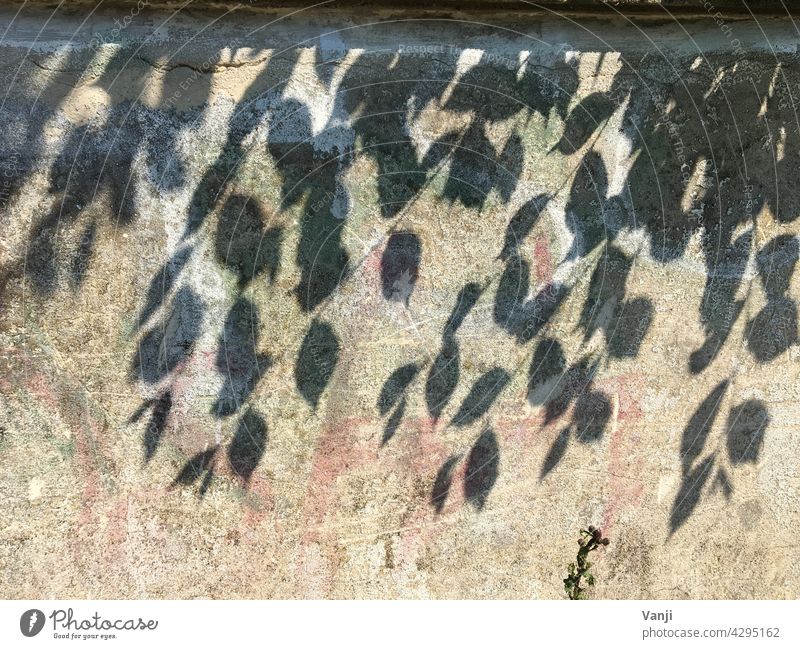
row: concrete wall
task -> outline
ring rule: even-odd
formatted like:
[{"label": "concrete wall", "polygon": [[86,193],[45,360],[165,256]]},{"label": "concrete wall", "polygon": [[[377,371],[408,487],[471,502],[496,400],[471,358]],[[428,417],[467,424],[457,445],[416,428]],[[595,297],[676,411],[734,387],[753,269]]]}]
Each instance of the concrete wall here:
[{"label": "concrete wall", "polygon": [[0,594],[17,598],[352,597],[559,598],[580,527],[599,524],[612,543],[597,556],[593,598],[794,598],[800,590],[793,554],[798,515],[797,339],[800,92],[796,26],[788,19],[716,17],[709,11],[677,21],[664,12],[633,20],[612,12],[578,19],[549,11],[417,14],[401,9],[166,9],[121,5],[96,11],[0,8],[0,468]]}]

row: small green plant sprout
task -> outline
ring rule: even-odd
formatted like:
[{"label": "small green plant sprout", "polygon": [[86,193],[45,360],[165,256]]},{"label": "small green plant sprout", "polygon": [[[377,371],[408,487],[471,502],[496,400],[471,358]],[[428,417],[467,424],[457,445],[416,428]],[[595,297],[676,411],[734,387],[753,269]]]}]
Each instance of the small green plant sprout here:
[{"label": "small green plant sprout", "polygon": [[568,567],[568,576],[563,580],[565,590],[570,600],[588,599],[585,593],[586,589],[581,587],[581,581],[584,577],[588,586],[594,586],[594,577],[589,571],[592,565],[588,560],[589,553],[595,550],[601,545],[605,546],[609,544],[608,538],[603,538],[601,530],[590,525],[586,530],[580,529],[581,536],[578,540],[579,550],[577,555],[576,562],[570,563]]}]

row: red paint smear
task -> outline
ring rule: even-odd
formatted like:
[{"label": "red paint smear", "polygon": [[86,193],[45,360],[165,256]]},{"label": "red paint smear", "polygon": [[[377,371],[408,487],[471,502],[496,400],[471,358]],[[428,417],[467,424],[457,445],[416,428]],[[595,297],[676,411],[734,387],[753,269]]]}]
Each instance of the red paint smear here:
[{"label": "red paint smear", "polygon": [[113,503],[107,515],[108,520],[107,537],[108,542],[112,548],[122,544],[126,540],[127,534],[128,498],[127,497],[117,501],[114,505]]},{"label": "red paint smear", "polygon": [[379,284],[382,267],[382,251],[379,247],[375,247],[364,259],[363,266],[366,280],[377,285]]},{"label": "red paint smear", "polygon": [[[82,489],[80,510],[66,544],[76,564],[81,563],[85,555],[87,539],[96,538],[101,531],[101,512],[97,509],[104,496],[102,466],[113,475],[114,471],[103,422],[93,418],[87,399],[74,396],[82,391],[81,386],[73,386],[65,380],[34,368],[35,359],[26,354],[21,354],[27,367],[21,387],[46,410],[57,415],[70,431],[75,449],[74,459],[75,473],[80,479]],[[127,514],[127,501],[112,504],[107,513],[108,523],[105,529],[105,542],[102,549],[105,561],[109,561],[109,565],[118,561],[121,556],[117,550],[124,539]]]},{"label": "red paint smear", "polygon": [[642,375],[638,373],[620,376],[602,383],[608,393],[617,393],[619,400],[619,404],[616,429],[612,435],[609,446],[608,478],[606,491],[609,495],[602,517],[602,528],[605,535],[611,534],[618,511],[639,507],[644,489],[642,478],[643,461],[639,453],[641,440],[638,435],[631,435],[627,433],[631,425],[641,420],[642,415],[641,402]]},{"label": "red paint smear", "polygon": [[[417,431],[416,439],[411,439],[408,444],[413,450],[407,464],[411,475],[430,479],[430,487],[426,494],[426,498],[419,499],[415,502],[406,519],[404,531],[399,533],[400,542],[396,561],[402,565],[414,565],[419,549],[426,547],[436,533],[438,518],[459,507],[464,502],[451,488],[441,512],[437,514],[430,500],[434,477],[443,463],[447,460],[448,454],[447,448],[436,434],[435,420],[429,417],[415,419],[411,418],[406,423]],[[463,460],[458,470],[462,475],[465,470]],[[461,484],[461,481],[456,482],[455,475],[451,484]]]},{"label": "red paint smear", "polygon": [[[352,432],[363,427],[373,430],[380,421],[373,418],[348,418],[326,426],[315,451],[307,489],[301,542],[303,546],[319,544],[329,566],[335,565],[339,540],[324,530],[327,515],[338,511],[333,502],[338,495],[336,484],[338,478],[367,466],[372,467],[380,463],[411,477],[430,477],[432,487],[433,477],[447,457],[447,450],[436,434],[433,420],[429,417],[406,417],[401,425],[407,440],[404,447],[410,452],[394,456],[377,446],[377,439],[358,440]],[[396,560],[401,563],[415,560],[418,548],[428,542],[434,533],[435,514],[428,498],[421,498],[413,504],[404,519],[404,530],[396,533],[402,538]],[[323,579],[329,588],[335,576],[332,567]],[[298,576],[302,578],[305,567],[302,560],[297,565]]]},{"label": "red paint smear", "polygon": [[274,496],[271,481],[265,478],[253,475],[249,484],[242,482],[243,488],[248,489],[257,500],[257,504],[246,506],[243,519],[243,523],[246,528],[251,530],[257,527],[267,519],[268,515],[271,515],[274,510]]},{"label": "red paint smear", "polygon": [[547,236],[541,235],[536,240],[534,252],[536,279],[540,283],[551,283],[554,271],[552,257],[550,251],[550,244]]},{"label": "red paint smear", "polygon": [[361,467],[370,459],[364,449],[357,446],[353,437],[349,432],[352,427],[367,420],[350,419],[326,426],[323,430],[315,451],[307,487],[302,538],[303,543],[313,543],[318,541],[320,534],[318,530],[324,522],[325,514],[329,511],[334,490],[333,486],[339,476],[351,470]]}]

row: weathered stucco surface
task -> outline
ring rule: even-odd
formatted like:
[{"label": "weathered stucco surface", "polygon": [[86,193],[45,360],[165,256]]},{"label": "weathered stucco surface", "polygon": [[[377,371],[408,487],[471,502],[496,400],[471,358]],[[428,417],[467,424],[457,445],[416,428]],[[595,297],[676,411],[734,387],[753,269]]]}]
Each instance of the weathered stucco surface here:
[{"label": "weathered stucco surface", "polygon": [[614,14],[576,20],[547,13],[411,16],[401,10],[155,11],[127,6],[93,12],[0,9],[0,177],[0,594],[6,598],[375,597],[559,598],[580,527],[599,524],[612,543],[597,556],[593,598],[795,598],[800,592],[794,561],[798,515],[798,219],[800,213],[797,31],[789,20],[625,19]]}]

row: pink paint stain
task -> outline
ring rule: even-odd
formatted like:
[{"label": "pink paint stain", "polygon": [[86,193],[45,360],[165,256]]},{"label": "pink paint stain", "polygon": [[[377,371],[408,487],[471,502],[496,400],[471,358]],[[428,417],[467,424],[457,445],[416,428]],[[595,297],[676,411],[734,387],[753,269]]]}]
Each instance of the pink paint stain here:
[{"label": "pink paint stain", "polygon": [[550,250],[550,243],[547,236],[542,235],[537,238],[534,249],[535,267],[536,278],[538,283],[550,284],[553,278],[554,268],[552,257]]},{"label": "pink paint stain", "polygon": [[631,426],[641,420],[643,414],[641,406],[643,375],[636,373],[616,377],[602,383],[605,392],[618,395],[619,403],[616,425],[609,444],[608,477],[606,491],[608,498],[602,517],[602,529],[605,535],[610,534],[619,512],[639,506],[644,489],[642,478],[643,461],[641,458],[640,437],[629,433]]}]

